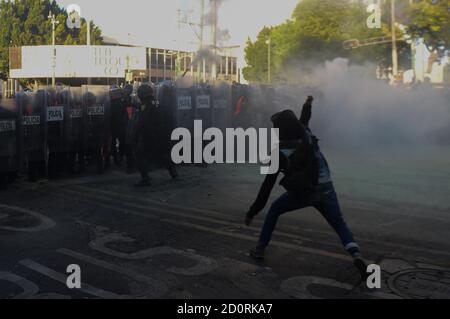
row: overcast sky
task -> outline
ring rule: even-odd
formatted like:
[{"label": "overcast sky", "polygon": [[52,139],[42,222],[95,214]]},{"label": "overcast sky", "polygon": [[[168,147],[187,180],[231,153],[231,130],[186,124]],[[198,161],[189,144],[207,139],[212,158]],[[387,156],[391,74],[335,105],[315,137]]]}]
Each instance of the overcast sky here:
[{"label": "overcast sky", "polygon": [[[189,20],[195,23],[199,22],[200,0],[73,0],[57,0],[62,6],[66,7],[71,4],[78,4],[81,8],[83,17],[93,19],[102,30],[103,34],[117,39],[122,43],[141,45],[165,48],[182,49],[188,50],[198,46],[198,41],[193,30],[189,26],[182,24],[180,30],[178,22],[178,10],[182,10],[181,15],[182,19]],[[298,0],[222,0],[219,13],[219,27],[223,30],[229,30],[230,39],[222,45],[241,45],[241,51],[234,53],[239,56],[241,64],[243,63],[243,48],[248,37],[254,39],[263,26],[275,25],[283,22],[289,18]],[[204,0],[208,4],[210,0]],[[210,34],[209,29],[205,33]]]}]

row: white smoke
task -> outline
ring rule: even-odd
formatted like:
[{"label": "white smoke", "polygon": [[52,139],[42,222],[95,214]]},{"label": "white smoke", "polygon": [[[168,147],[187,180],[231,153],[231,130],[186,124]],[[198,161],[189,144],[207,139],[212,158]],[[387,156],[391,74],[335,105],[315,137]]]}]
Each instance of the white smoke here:
[{"label": "white smoke", "polygon": [[[230,33],[228,29],[223,29],[219,27],[219,20],[220,16],[219,13],[221,5],[227,0],[209,0],[209,6],[208,10],[203,17],[205,26],[212,26],[215,24],[217,25],[216,36],[217,46],[223,46],[225,42],[229,41],[231,38]],[[214,10],[214,3],[215,1],[216,10]]]},{"label": "white smoke", "polygon": [[297,103],[298,112],[304,100],[309,94],[316,96],[311,124],[315,134],[323,140],[322,144],[353,147],[404,146],[430,144],[450,144],[450,97],[448,91],[440,90],[425,86],[408,89],[401,87],[395,87],[374,78],[374,65],[349,65],[347,60],[338,58],[319,67],[315,67],[312,72],[304,73],[305,68],[300,66],[290,68],[289,78],[293,79],[315,88],[287,89],[289,93],[298,99],[289,105],[279,105],[278,108],[292,108],[293,103]]}]

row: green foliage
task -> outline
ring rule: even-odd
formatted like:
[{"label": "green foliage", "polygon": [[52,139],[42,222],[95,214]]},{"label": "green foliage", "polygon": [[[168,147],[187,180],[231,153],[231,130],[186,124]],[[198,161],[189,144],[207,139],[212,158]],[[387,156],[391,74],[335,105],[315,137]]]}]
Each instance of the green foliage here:
[{"label": "green foliage", "polygon": [[[269,28],[264,28],[254,42],[249,40],[245,52],[248,66],[243,70],[245,78],[250,81],[267,81],[268,59],[266,39],[270,37],[272,49],[272,63],[271,67],[274,80],[283,80],[285,73],[295,65],[309,66],[339,57],[347,58],[354,63],[361,63],[368,61],[379,63],[386,65],[390,64],[390,44],[362,47],[356,50],[344,50],[342,45],[343,41],[351,39],[364,39],[390,35],[390,1],[383,2],[382,13],[382,29],[369,29],[366,24],[367,19],[370,15],[362,1],[340,0],[301,0],[295,9],[290,20],[281,25]],[[428,45],[435,48],[441,46],[450,49],[450,13],[448,0],[416,0],[411,4],[409,0],[397,0],[397,21],[407,26],[406,33],[414,38],[423,37]],[[409,46],[404,42],[398,42],[400,64],[410,64],[409,57]],[[403,32],[397,29],[399,36]]]},{"label": "green foliage", "polygon": [[[54,1],[46,0],[16,0],[12,1],[0,0],[0,77],[6,78],[9,67],[9,53],[8,48],[13,46],[36,45],[47,45],[52,43],[52,28],[48,16],[50,11],[56,16],[59,23],[55,30],[56,44],[74,45],[79,44],[86,44],[86,34],[87,26],[86,21],[82,19],[80,29],[70,29],[66,26],[67,12]],[[102,44],[101,30],[92,23],[91,26],[91,44]]]},{"label": "green foliage", "polygon": [[294,63],[300,63],[304,66],[319,63],[339,57],[348,58],[353,62],[376,61],[382,59],[386,54],[386,47],[373,47],[354,50],[344,50],[343,42],[350,39],[364,39],[388,35],[390,31],[387,25],[383,24],[381,29],[368,29],[366,22],[369,15],[366,11],[366,7],[360,3],[348,0],[304,0],[299,2],[292,15],[292,19],[281,25],[270,28],[264,28],[258,36],[255,42],[248,41],[245,53],[248,66],[243,70],[245,78],[250,81],[266,81],[268,65],[267,48],[266,40],[270,35],[272,48],[272,67],[274,80],[283,80],[287,69]]},{"label": "green foliage", "polygon": [[414,37],[423,38],[426,44],[434,48],[441,46],[443,46],[450,50],[450,5],[448,0],[432,1],[434,0],[424,0],[420,1],[417,1],[412,4],[408,10],[408,15],[410,22],[406,31]]}]

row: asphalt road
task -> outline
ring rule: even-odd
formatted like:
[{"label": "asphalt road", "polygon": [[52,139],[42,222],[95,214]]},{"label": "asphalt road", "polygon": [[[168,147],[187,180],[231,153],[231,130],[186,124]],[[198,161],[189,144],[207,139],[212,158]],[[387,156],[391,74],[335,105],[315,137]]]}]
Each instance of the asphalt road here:
[{"label": "asphalt road", "polygon": [[[417,191],[417,185],[427,188],[425,180],[410,181],[417,171],[395,179],[397,185],[389,182],[390,172],[383,170],[383,176],[373,171],[361,177],[356,163],[339,164],[339,156],[334,156],[336,186],[346,218],[369,261],[380,265],[382,270],[382,288],[370,292],[357,273],[334,233],[318,213],[311,209],[289,214],[281,218],[265,261],[256,263],[246,252],[255,244],[264,215],[259,216],[250,229],[243,225],[244,215],[255,196],[262,178],[258,167],[242,165],[200,167],[186,166],[180,168],[180,179],[173,182],[165,171],[153,172],[153,187],[135,190],[132,186],[138,175],[126,175],[118,169],[98,177],[94,175],[35,184],[20,181],[0,193],[0,298],[324,298],[450,298],[450,205],[446,206],[445,195],[449,188],[444,179],[438,193],[430,190],[429,201],[420,200],[426,190]],[[72,264],[81,266],[81,289],[68,289],[66,267]],[[448,177],[448,170],[444,164],[438,176]],[[384,184],[384,193],[378,190],[374,181]]]}]

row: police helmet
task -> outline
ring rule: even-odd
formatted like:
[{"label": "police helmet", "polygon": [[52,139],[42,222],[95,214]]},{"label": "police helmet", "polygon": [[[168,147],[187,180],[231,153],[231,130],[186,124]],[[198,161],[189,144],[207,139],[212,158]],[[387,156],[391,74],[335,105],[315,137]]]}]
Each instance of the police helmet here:
[{"label": "police helmet", "polygon": [[147,84],[142,84],[138,89],[138,93],[137,91],[138,96],[141,101],[145,100],[146,98],[153,97],[153,90],[151,86]]}]

